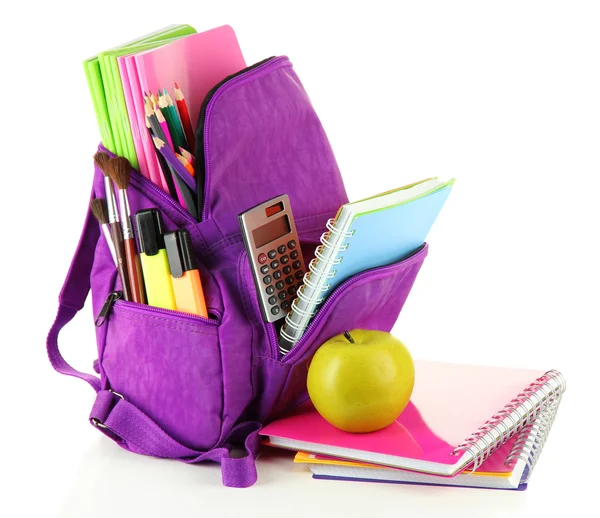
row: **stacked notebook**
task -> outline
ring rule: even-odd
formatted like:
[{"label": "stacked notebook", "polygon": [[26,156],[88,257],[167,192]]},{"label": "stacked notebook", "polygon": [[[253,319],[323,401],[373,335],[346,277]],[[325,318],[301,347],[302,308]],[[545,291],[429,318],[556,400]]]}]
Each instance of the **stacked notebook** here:
[{"label": "stacked notebook", "polygon": [[[173,25],[85,60],[84,65],[103,144],[108,150],[126,158],[142,175],[158,184],[160,163],[147,127],[144,106],[144,96],[165,89],[174,97],[173,86],[176,81],[185,95],[191,121],[195,126],[203,99],[212,87],[226,77],[246,67],[245,62],[235,34],[232,28],[226,25],[200,33],[188,25]],[[187,149],[192,155],[195,149]]]},{"label": "stacked notebook", "polygon": [[264,427],[261,433],[268,445],[299,451],[296,461],[308,464],[315,478],[415,483],[508,489],[523,489],[544,446],[566,385],[563,376],[557,371],[543,371],[415,361],[415,384],[410,403],[394,423],[385,429],[365,434],[353,434],[338,430],[323,419],[309,402],[302,405],[292,414],[281,418]]}]

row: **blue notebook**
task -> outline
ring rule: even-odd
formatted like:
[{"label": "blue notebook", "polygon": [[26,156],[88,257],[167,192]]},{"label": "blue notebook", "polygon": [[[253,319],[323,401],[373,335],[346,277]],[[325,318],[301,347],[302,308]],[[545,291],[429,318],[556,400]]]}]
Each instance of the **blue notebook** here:
[{"label": "blue notebook", "polygon": [[322,245],[316,249],[316,258],[309,264],[310,269],[281,331],[280,348],[284,355],[300,339],[310,321],[323,302],[334,289],[350,277],[365,270],[397,262],[414,253],[424,242],[443,205],[448,197],[454,181],[442,182],[436,179],[428,179],[377,196],[346,204],[340,208],[335,219],[328,222],[328,230],[321,238]]}]

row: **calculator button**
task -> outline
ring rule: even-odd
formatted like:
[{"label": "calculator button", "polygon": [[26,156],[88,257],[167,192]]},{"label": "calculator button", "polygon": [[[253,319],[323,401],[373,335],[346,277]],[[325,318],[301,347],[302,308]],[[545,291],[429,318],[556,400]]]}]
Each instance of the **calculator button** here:
[{"label": "calculator button", "polygon": [[295,276],[297,280],[301,280],[302,279],[304,275],[302,271],[300,271],[300,270],[296,272]]},{"label": "calculator button", "polygon": [[281,300],[285,300],[287,297],[287,293],[285,291],[281,291],[278,295],[279,299]]},{"label": "calculator button", "polygon": [[289,301],[285,300],[281,305],[281,308],[285,311],[289,310],[291,305]]},{"label": "calculator button", "polygon": [[295,286],[290,286],[288,289],[288,293],[292,296],[296,294],[297,290]]},{"label": "calculator button", "polygon": [[279,279],[283,276],[282,275],[281,271],[277,271],[273,273],[273,275],[274,279],[278,280]]},{"label": "calculator button", "polygon": [[267,262],[267,256],[263,253],[261,253],[258,257],[258,262],[261,264],[263,264]]},{"label": "calculator button", "polygon": [[293,240],[292,240],[288,242],[287,246],[292,249],[296,247],[296,242]]},{"label": "calculator button", "polygon": [[268,300],[269,304],[273,305],[274,304],[277,302],[277,297],[273,295],[274,296],[271,296]]},{"label": "calculator button", "polygon": [[279,314],[280,310],[281,309],[277,306],[275,306],[271,308],[271,312],[274,316],[275,315]]},{"label": "calculator button", "polygon": [[276,289],[272,286],[268,286],[266,289],[266,293],[269,295],[273,294],[275,290]]},{"label": "calculator button", "polygon": [[279,261],[275,260],[270,263],[271,268],[276,269],[279,267]]},{"label": "calculator button", "polygon": [[279,290],[281,290],[284,286],[284,282],[282,281],[278,281],[276,284],[276,288]]},{"label": "calculator button", "polygon": [[280,258],[281,263],[285,265],[286,264],[289,262],[289,257],[286,255],[285,255]]},{"label": "calculator button", "polygon": [[283,269],[283,273],[287,275],[288,274],[292,271],[292,268],[289,266],[285,266]]},{"label": "calculator button", "polygon": [[279,254],[281,254],[285,253],[286,249],[286,246],[284,245],[282,245],[278,247],[277,252],[278,250]]},{"label": "calculator button", "polygon": [[266,274],[269,272],[269,266],[267,265],[265,265],[261,267],[261,273]]},{"label": "calculator button", "polygon": [[290,257],[293,259],[297,259],[299,255],[298,251],[293,251],[292,253],[291,251]]},{"label": "calculator button", "polygon": [[271,259],[275,258],[277,254],[275,250],[273,249],[268,252],[268,257]]},{"label": "calculator button", "polygon": [[295,261],[292,266],[296,269],[300,268],[301,264],[300,261]]},{"label": "calculator button", "polygon": [[263,277],[263,282],[266,284],[270,284],[272,280],[272,279],[270,275],[266,275],[268,276]]},{"label": "calculator button", "polygon": [[289,285],[293,284],[294,282],[294,278],[292,276],[288,276],[286,279],[286,283]]}]

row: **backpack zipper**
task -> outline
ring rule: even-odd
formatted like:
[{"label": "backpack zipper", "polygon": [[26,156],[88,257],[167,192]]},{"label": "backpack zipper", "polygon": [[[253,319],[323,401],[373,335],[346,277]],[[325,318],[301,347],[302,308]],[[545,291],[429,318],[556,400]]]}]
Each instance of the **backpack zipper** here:
[{"label": "backpack zipper", "polygon": [[197,315],[185,313],[180,311],[160,308],[143,304],[129,302],[122,300],[122,291],[114,291],[109,294],[96,319],[95,323],[97,327],[101,327],[106,320],[111,310],[117,301],[120,301],[118,305],[130,310],[154,313],[166,316],[180,320],[188,320],[195,323],[201,322],[217,326],[222,319],[222,313],[218,310],[210,308],[210,314],[214,318],[208,318]]},{"label": "backpack zipper", "polygon": [[198,122],[196,128],[196,137],[195,148],[198,213],[200,217],[200,221],[204,221],[207,217],[208,207],[204,202],[205,196],[209,182],[210,168],[206,165],[206,156],[208,151],[210,139],[210,114],[215,103],[221,95],[225,93],[227,89],[237,84],[243,80],[243,76],[247,73],[272,66],[288,59],[286,56],[272,56],[237,72],[227,77],[217,84],[208,92],[203,101],[200,110]]},{"label": "backpack zipper", "polygon": [[122,291],[112,291],[108,296],[97,317],[95,321],[96,327],[101,327],[104,323],[112,307],[116,301],[122,298]]}]

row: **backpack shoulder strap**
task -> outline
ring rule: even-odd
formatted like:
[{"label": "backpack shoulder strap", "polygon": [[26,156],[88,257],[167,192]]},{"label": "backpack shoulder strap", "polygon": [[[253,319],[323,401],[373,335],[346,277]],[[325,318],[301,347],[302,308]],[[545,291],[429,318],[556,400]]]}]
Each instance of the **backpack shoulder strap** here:
[{"label": "backpack shoulder strap", "polygon": [[57,315],[47,337],[47,353],[51,364],[59,373],[80,378],[89,383],[96,392],[100,390],[101,386],[100,380],[97,376],[80,372],[69,365],[61,355],[58,345],[58,336],[61,330],[83,307],[90,289],[90,278],[96,244],[100,234],[99,226],[89,208],[88,210],[84,227],[74,256],[59,296],[59,305]]},{"label": "backpack shoulder strap", "polygon": [[[248,487],[256,482],[257,476],[255,461],[260,444],[258,435],[261,425],[255,422],[244,422],[235,427],[224,445],[206,452],[195,451],[180,444],[166,433],[152,419],[131,403],[112,391],[102,389],[101,381],[97,376],[80,372],[69,365],[61,355],[58,345],[58,337],[61,330],[83,308],[90,289],[90,279],[96,245],[100,234],[99,226],[89,208],[84,227],[74,256],[59,296],[59,305],[57,315],[47,337],[47,352],[51,364],[59,373],[83,379],[97,392],[97,398],[89,418],[93,425],[124,448],[132,452],[159,457],[177,459],[187,463],[196,463],[206,461],[215,461],[221,465],[223,484],[232,487]],[[245,457],[236,458],[231,455],[232,445],[244,443]]]}]

